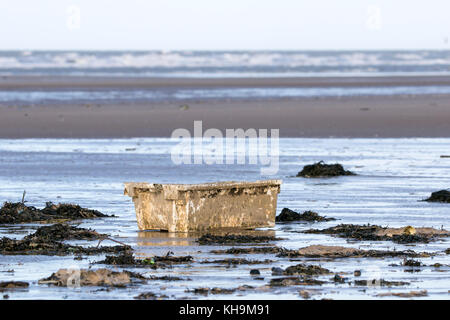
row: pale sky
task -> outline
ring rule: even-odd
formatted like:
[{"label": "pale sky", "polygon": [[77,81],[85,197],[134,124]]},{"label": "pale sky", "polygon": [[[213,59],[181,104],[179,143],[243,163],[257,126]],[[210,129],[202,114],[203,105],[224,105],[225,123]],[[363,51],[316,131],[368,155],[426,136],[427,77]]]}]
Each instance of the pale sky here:
[{"label": "pale sky", "polygon": [[284,50],[363,49],[450,49],[450,0],[381,0],[377,1],[355,0],[141,0],[0,0],[0,50],[16,49],[23,50],[247,50]]}]

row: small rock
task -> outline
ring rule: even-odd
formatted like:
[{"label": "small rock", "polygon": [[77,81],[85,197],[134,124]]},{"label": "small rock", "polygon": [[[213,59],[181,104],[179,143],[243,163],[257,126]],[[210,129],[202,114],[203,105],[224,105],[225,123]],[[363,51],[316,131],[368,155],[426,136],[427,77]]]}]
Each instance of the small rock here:
[{"label": "small rock", "polygon": [[260,271],[257,269],[252,269],[251,271],[250,269],[250,274],[253,275],[260,275]]}]

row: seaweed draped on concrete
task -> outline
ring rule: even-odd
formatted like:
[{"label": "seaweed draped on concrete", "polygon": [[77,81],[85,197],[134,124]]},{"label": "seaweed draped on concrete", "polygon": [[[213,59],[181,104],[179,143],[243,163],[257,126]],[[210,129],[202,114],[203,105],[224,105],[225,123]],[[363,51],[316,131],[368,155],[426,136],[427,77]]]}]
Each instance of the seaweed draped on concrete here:
[{"label": "seaweed draped on concrete", "polygon": [[304,177],[308,178],[321,177],[347,176],[352,175],[357,175],[350,171],[345,170],[341,164],[326,164],[322,161],[310,165],[306,165],[297,175],[297,177]]},{"label": "seaweed draped on concrete", "polygon": [[5,202],[3,206],[0,209],[0,224],[29,223],[27,222],[46,221],[60,219],[76,220],[79,219],[103,217],[110,217],[96,210],[87,209],[74,204],[54,204],[51,202],[47,202],[45,208],[39,209],[33,206],[28,206],[21,202],[13,203],[9,202]]}]

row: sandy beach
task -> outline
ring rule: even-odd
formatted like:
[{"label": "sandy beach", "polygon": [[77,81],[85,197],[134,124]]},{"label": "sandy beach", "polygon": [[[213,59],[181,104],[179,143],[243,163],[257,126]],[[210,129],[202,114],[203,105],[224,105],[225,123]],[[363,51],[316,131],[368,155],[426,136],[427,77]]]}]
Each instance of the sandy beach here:
[{"label": "sandy beach", "polygon": [[[227,128],[279,128],[281,137],[448,137],[450,133],[450,111],[448,107],[450,95],[403,95],[303,98],[239,99],[200,99],[192,101],[130,102],[71,102],[27,105],[1,104],[0,138],[111,138],[134,137],[169,137],[175,128],[192,129],[194,120],[202,120],[204,128],[217,128],[223,130]],[[233,79],[128,79],[100,78],[4,77],[0,84],[1,90],[29,90],[33,88],[41,90],[58,90],[62,88],[114,88],[125,89],[129,86],[147,88],[157,86],[171,87],[196,86],[213,86],[230,88],[276,86],[367,86],[416,85],[420,84],[447,85],[450,77],[411,77],[331,78]]]}]

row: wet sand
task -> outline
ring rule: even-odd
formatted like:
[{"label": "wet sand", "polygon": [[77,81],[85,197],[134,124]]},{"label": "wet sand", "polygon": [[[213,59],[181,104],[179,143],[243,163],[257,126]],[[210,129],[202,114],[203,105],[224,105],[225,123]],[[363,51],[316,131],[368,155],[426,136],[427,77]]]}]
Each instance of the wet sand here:
[{"label": "wet sand", "polygon": [[174,88],[236,88],[243,87],[247,88],[282,87],[357,87],[382,86],[386,87],[395,86],[450,85],[450,76],[388,76],[366,77],[362,76],[354,77],[257,77],[250,78],[248,77],[232,78],[191,78],[187,77],[183,78],[170,77],[166,78],[162,77],[102,77],[98,76],[92,77],[70,76],[2,76],[0,79],[0,90],[12,89],[16,90],[23,89],[28,89],[51,90],[57,88],[63,89],[102,88],[106,89],[131,88],[147,89],[167,87]]},{"label": "wet sand", "polygon": [[[111,138],[134,137],[168,137],[176,127],[192,129],[194,120],[203,120],[203,128],[217,128],[223,130],[227,128],[279,128],[281,137],[450,137],[450,95],[405,95],[305,98],[237,99],[200,99],[193,101],[130,102],[98,101],[74,101],[30,104],[0,103],[0,138]],[[38,91],[72,90],[106,90],[200,88],[210,88],[339,87],[439,86],[450,86],[450,77],[444,76],[400,77],[326,77],[304,78],[153,78],[25,76],[2,76],[0,80],[0,90]]]},{"label": "wet sand", "polygon": [[221,130],[228,128],[279,128],[281,137],[450,137],[450,96],[446,95],[433,96],[424,94],[423,96],[391,96],[306,99],[281,99],[242,101],[220,101],[216,100],[189,102],[187,108],[181,102],[140,103],[131,105],[110,103],[105,104],[87,103],[78,103],[23,106],[4,105],[0,107],[0,138],[111,138],[134,137],[169,137],[175,128],[186,128],[193,131],[193,120],[202,120],[204,131],[208,128],[217,128]]}]

